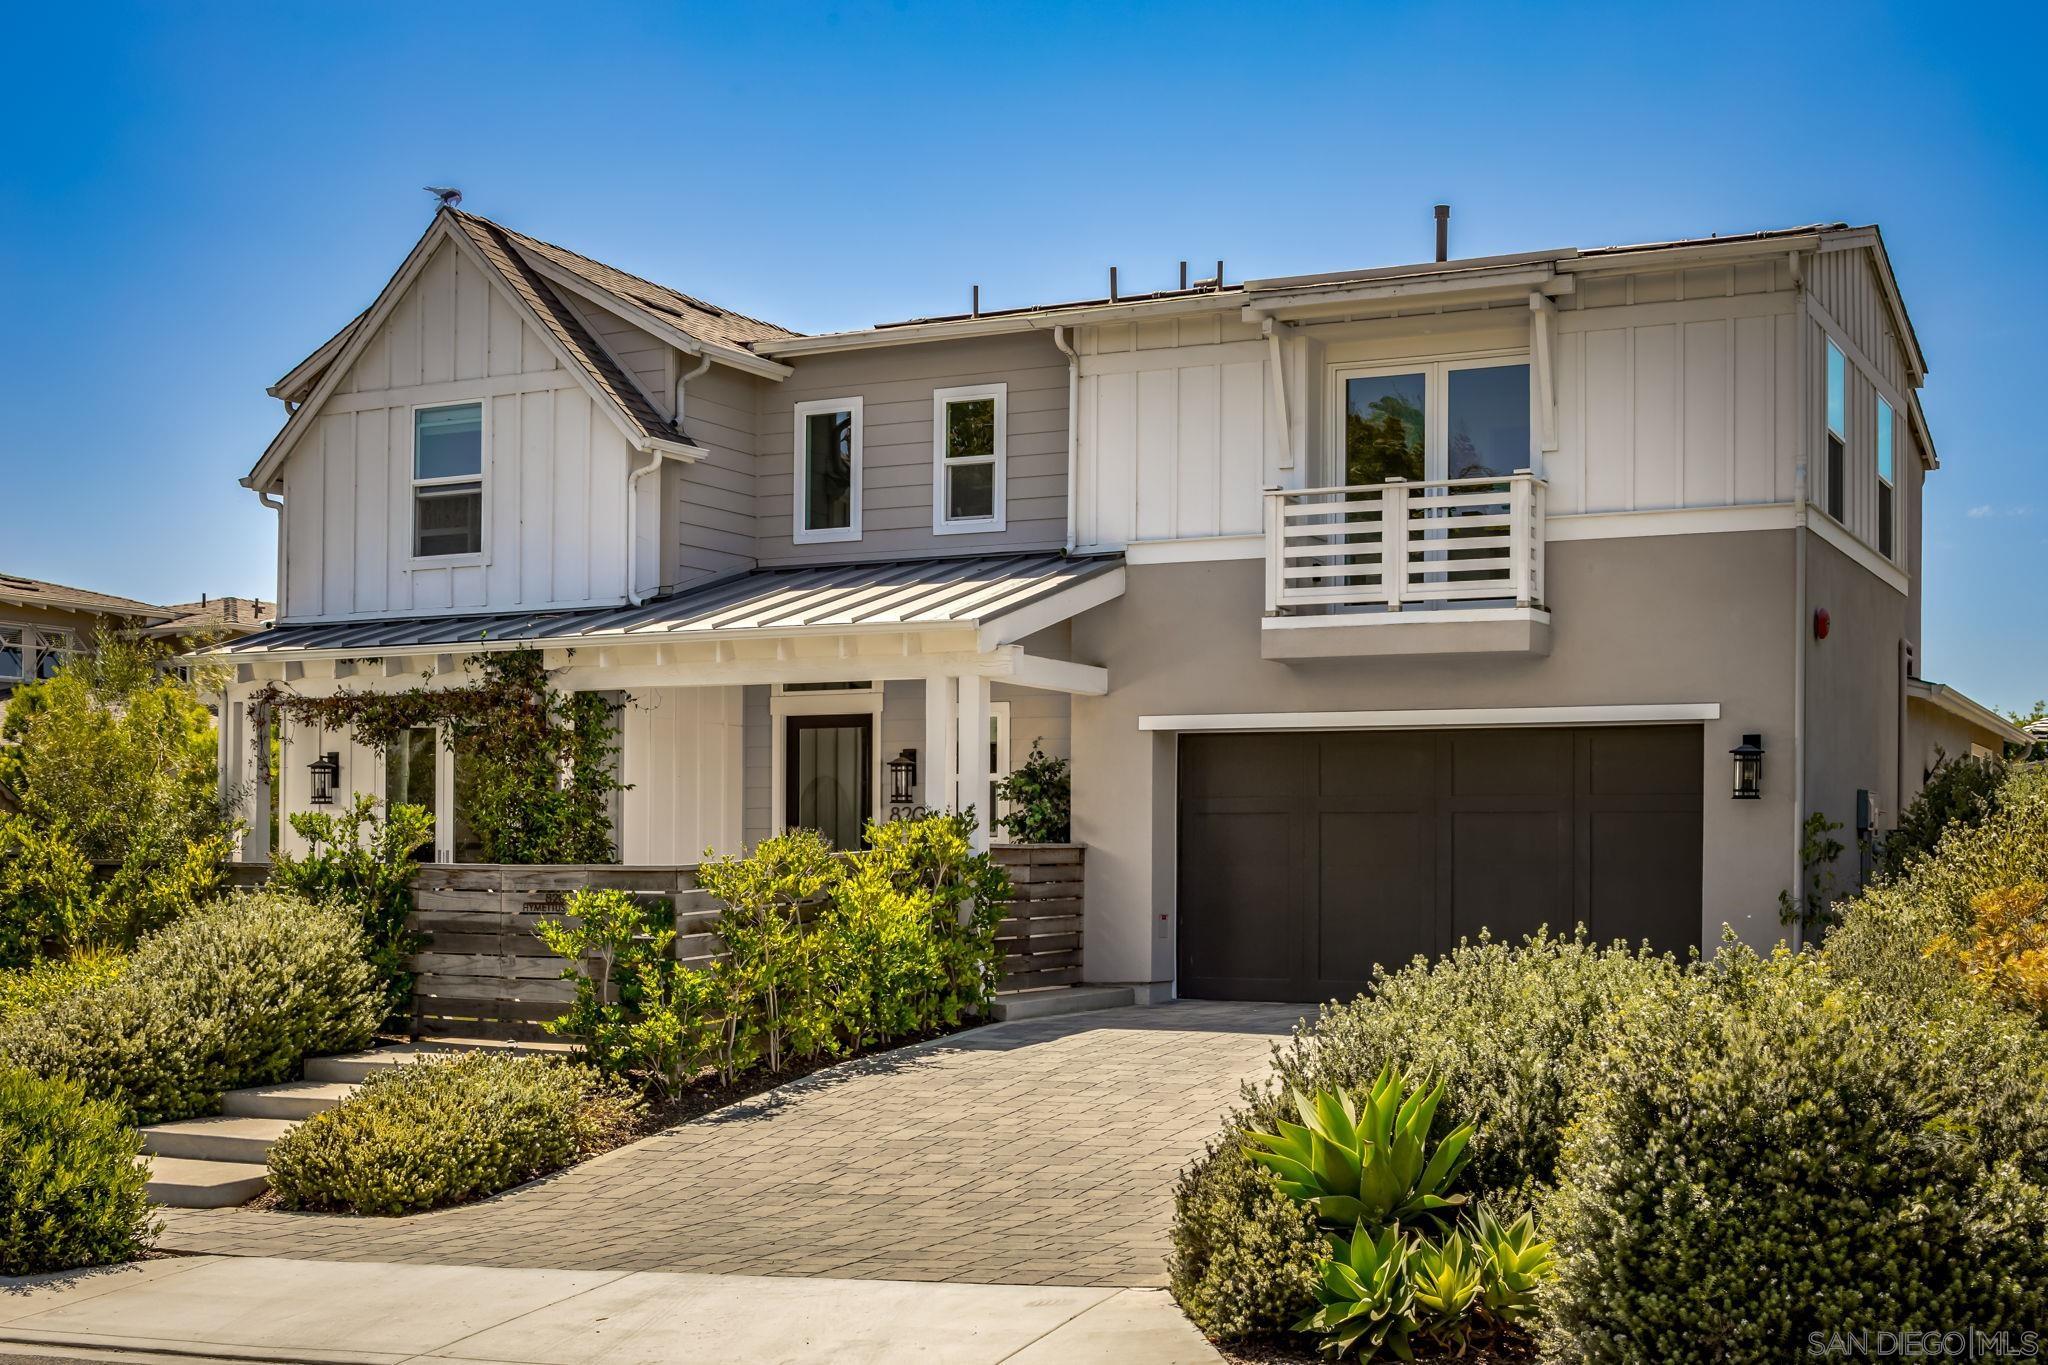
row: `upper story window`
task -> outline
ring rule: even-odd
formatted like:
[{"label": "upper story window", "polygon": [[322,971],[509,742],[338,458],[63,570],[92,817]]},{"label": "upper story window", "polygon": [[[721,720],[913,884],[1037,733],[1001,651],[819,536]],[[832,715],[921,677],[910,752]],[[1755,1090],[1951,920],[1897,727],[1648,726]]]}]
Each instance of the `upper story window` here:
[{"label": "upper story window", "polygon": [[1002,531],[1006,523],[1006,468],[1007,386],[1001,383],[934,390],[933,532],[943,534]]},{"label": "upper story window", "polygon": [[53,677],[76,649],[72,632],[0,624],[0,686]]},{"label": "upper story window", "polygon": [[1846,416],[1846,362],[1842,352],[1831,340],[1827,346],[1826,404],[1827,414],[1826,512],[1838,522],[1846,521],[1846,459],[1847,439]]},{"label": "upper story window", "polygon": [[415,441],[413,486],[415,524],[413,553],[416,559],[480,558],[483,552],[483,411],[481,403],[414,409]]},{"label": "upper story window", "polygon": [[855,397],[798,403],[794,411],[793,539],[799,544],[859,540],[861,523],[862,399]]},{"label": "upper story window", "polygon": [[1877,549],[1887,558],[1895,557],[1897,502],[1895,487],[1894,456],[1895,424],[1893,409],[1883,397],[1876,399],[1876,421],[1875,430],[1878,507]]},{"label": "upper story window", "polygon": [[1531,466],[1530,366],[1518,357],[1389,366],[1338,368],[1336,375],[1341,408],[1336,445],[1343,463],[1338,478],[1345,485],[1378,484],[1392,479],[1421,480],[1504,477]]}]

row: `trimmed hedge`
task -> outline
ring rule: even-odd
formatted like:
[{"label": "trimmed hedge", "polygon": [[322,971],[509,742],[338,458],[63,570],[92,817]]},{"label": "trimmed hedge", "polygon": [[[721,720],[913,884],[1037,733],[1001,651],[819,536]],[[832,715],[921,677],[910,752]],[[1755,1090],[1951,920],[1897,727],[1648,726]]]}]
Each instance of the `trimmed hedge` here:
[{"label": "trimmed hedge", "polygon": [[1558,1189],[1539,1217],[1558,1248],[1561,1277],[1546,1296],[1542,1335],[1548,1358],[1573,1361],[1664,1362],[1782,1359],[1805,1351],[1812,1333],[1938,1328],[2033,1329],[2048,1317],[2048,1039],[2017,1016],[1961,1001],[1929,1013],[1919,1001],[1845,982],[1811,955],[1762,959],[1736,946],[1673,994],[1623,1006],[1622,1037],[1601,1059],[1581,1117],[1566,1137]]},{"label": "trimmed hedge", "polygon": [[273,1145],[268,1156],[270,1185],[286,1208],[385,1215],[419,1212],[490,1195],[552,1171],[609,1146],[631,1129],[640,1102],[626,1088],[590,1067],[541,1058],[476,1051],[448,1061],[424,1061],[375,1076],[342,1104],[303,1122]]},{"label": "trimmed hedge", "polygon": [[145,1193],[147,1174],[137,1162],[139,1136],[113,1105],[88,1099],[75,1081],[45,1079],[16,1068],[0,1066],[0,1274],[23,1275],[133,1259],[153,1238],[157,1229]]},{"label": "trimmed hedge", "polygon": [[1560,1134],[1577,1109],[1597,1058],[1616,1035],[1618,1006],[1629,998],[1672,990],[1683,972],[1677,961],[1616,945],[1600,949],[1584,939],[1539,935],[1518,946],[1486,940],[1462,944],[1445,958],[1378,974],[1372,994],[1327,1006],[1276,1055],[1273,1077],[1225,1119],[1224,1133],[1182,1177],[1178,1187],[1170,1272],[1175,1295],[1197,1325],[1213,1337],[1232,1338],[1284,1331],[1313,1306],[1310,1290],[1324,1249],[1310,1222],[1242,1154],[1250,1130],[1272,1130],[1286,1090],[1364,1092],[1388,1063],[1410,1076],[1441,1078],[1447,1087],[1434,1124],[1438,1137],[1467,1122],[1475,1127],[1465,1185],[1509,1217],[1532,1206],[1555,1176]]},{"label": "trimmed hedge", "polygon": [[88,1095],[115,1103],[133,1122],[145,1124],[208,1113],[227,1089],[284,1080],[296,1074],[307,1055],[359,1049],[372,1037],[382,1009],[374,975],[364,958],[362,933],[352,913],[271,892],[244,893],[198,911],[143,939],[115,979],[89,983],[72,993],[0,1022],[0,1059],[44,1076],[65,1076],[80,1082]]}]

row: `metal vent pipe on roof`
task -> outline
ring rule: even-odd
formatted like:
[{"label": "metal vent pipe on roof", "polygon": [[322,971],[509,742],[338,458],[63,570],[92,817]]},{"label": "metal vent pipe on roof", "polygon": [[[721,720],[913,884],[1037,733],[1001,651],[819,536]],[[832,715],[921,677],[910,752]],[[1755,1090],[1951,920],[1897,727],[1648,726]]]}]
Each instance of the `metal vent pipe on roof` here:
[{"label": "metal vent pipe on roof", "polygon": [[1436,239],[1435,250],[1435,260],[1439,262],[1448,261],[1448,224],[1451,210],[1449,204],[1436,204],[1434,210]]},{"label": "metal vent pipe on roof", "polygon": [[1118,281],[1118,268],[1112,265],[1109,269],[1109,299],[1112,303],[1119,299]]}]

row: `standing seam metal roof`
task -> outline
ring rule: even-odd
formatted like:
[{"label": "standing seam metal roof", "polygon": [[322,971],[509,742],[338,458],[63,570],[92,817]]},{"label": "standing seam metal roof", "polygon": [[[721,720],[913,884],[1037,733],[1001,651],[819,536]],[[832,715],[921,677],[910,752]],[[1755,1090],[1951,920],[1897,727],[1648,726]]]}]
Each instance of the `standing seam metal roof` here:
[{"label": "standing seam metal roof", "polygon": [[416,649],[494,642],[566,642],[636,636],[647,642],[740,631],[974,625],[1000,617],[1122,566],[1122,555],[1074,556],[1049,552],[759,569],[635,606],[538,613],[396,618],[373,621],[277,625],[222,645],[216,653],[247,657],[301,651]]}]

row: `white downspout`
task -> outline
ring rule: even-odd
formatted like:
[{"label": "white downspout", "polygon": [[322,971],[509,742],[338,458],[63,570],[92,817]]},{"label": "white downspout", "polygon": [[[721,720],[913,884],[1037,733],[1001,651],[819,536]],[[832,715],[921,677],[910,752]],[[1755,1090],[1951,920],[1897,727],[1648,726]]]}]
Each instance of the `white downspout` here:
[{"label": "white downspout", "polygon": [[[628,482],[627,535],[628,556],[627,573],[627,598],[630,605],[637,606],[644,604],[648,594],[636,586],[637,555],[638,489],[642,479],[660,469],[665,456],[659,449],[651,449],[649,463],[630,472]],[[686,374],[679,375],[674,385],[672,423],[682,433],[686,402],[686,386],[690,380],[700,377],[713,362],[709,353],[699,350],[699,366]]]},{"label": "white downspout", "polygon": [[1272,399],[1275,405],[1279,439],[1279,457],[1278,468],[1288,470],[1295,468],[1294,446],[1288,408],[1279,329],[1271,315],[1261,318],[1261,331],[1268,344]]},{"label": "white downspout", "polygon": [[[1796,251],[1792,256],[1792,272],[1799,298],[1802,355],[1799,413],[1801,435],[1794,484],[1794,690],[1792,719],[1793,739],[1792,884],[1795,903],[1804,910],[1806,874],[1801,852],[1805,834],[1806,776],[1804,737],[1807,693],[1805,647],[1809,625],[1808,593],[1806,572],[1812,399],[1814,381],[1811,324]],[[1803,912],[1790,927],[1793,949],[1803,947]]]},{"label": "white downspout", "polygon": [[276,589],[277,595],[277,614],[281,616],[288,610],[289,599],[287,591],[286,578],[288,563],[285,543],[284,502],[266,490],[256,489],[257,496],[263,505],[278,513]]},{"label": "white downspout", "polygon": [[1069,554],[1076,548],[1077,474],[1076,448],[1078,384],[1078,357],[1068,338],[1068,330],[1064,325],[1053,328],[1054,343],[1068,357],[1069,383],[1067,403],[1066,535],[1065,548]]}]

